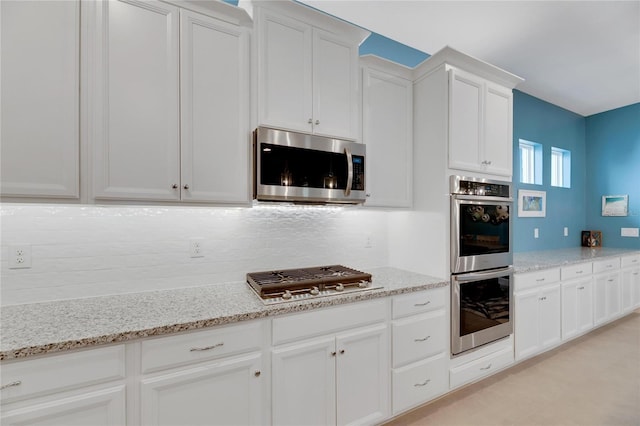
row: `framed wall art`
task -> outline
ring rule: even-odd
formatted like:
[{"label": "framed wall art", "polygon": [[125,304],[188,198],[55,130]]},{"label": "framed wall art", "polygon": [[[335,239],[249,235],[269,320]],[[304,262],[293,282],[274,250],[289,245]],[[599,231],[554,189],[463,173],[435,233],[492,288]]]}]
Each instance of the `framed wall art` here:
[{"label": "framed wall art", "polygon": [[628,216],[628,195],[607,195],[602,197],[602,216]]},{"label": "framed wall art", "polygon": [[523,190],[521,188],[518,192],[518,217],[546,217],[546,191]]}]

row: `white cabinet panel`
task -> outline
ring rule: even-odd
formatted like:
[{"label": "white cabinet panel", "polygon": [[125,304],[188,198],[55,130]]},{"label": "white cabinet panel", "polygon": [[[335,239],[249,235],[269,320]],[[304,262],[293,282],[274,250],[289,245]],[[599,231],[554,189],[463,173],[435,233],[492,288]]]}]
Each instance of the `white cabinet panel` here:
[{"label": "white cabinet panel", "polygon": [[[373,58],[361,59],[363,96],[362,142],[366,144],[367,153],[366,176],[367,199],[366,206],[394,207],[408,207],[412,205],[413,189],[413,136],[412,126],[413,120],[413,85],[411,81],[396,75],[391,71],[376,69]],[[392,66],[385,64],[387,69]]]},{"label": "white cabinet panel", "polygon": [[560,284],[551,284],[523,291],[515,294],[515,358],[520,360],[543,351],[556,345],[561,342],[561,295]]},{"label": "white cabinet panel", "polygon": [[95,198],[149,199],[167,201],[179,199],[179,95],[179,8],[157,1],[128,1],[107,1],[96,4],[95,26],[93,36],[96,42],[94,57],[96,67],[92,84],[96,97],[90,101],[96,112],[91,116],[96,121],[92,130],[94,193]]},{"label": "white cabinet panel", "polygon": [[312,128],[311,120],[313,115],[312,110],[312,56],[311,52],[312,36],[312,28],[305,24],[287,17],[265,12],[262,18],[260,30],[257,41],[260,69],[258,73],[258,89],[259,121],[263,124],[290,129],[309,132]]},{"label": "white cabinet panel", "polygon": [[434,398],[446,391],[448,387],[447,376],[447,362],[444,352],[435,356],[407,366],[393,370],[393,385],[392,389],[393,401],[393,414],[395,415],[412,407]]},{"label": "white cabinet panel", "polygon": [[484,121],[485,125],[484,142],[483,146],[484,150],[483,161],[486,161],[485,165],[487,170],[491,170],[491,173],[507,176],[512,175],[512,149],[513,145],[512,136],[512,91],[505,88],[487,83],[485,95],[485,110]]},{"label": "white cabinet panel", "polygon": [[442,351],[447,347],[447,343],[446,338],[448,329],[444,310],[439,310],[431,313],[411,317],[393,322],[392,334],[393,352],[393,367],[399,367],[405,364],[423,359]]},{"label": "white cabinet panel", "polygon": [[255,353],[249,355],[225,360],[151,378],[144,378],[141,382],[142,424],[165,425],[217,425],[221,426],[232,425],[254,425],[261,424],[262,403],[261,392],[261,354]]},{"label": "white cabinet panel", "polygon": [[594,321],[597,326],[620,316],[622,312],[621,303],[621,283],[619,270],[615,270],[607,273],[602,273],[594,276]]},{"label": "white cabinet panel", "polygon": [[562,284],[562,340],[569,339],[590,330],[593,326],[593,288],[591,275],[580,279],[571,280]]},{"label": "white cabinet panel", "polygon": [[456,70],[450,70],[450,102],[449,109],[450,113],[449,130],[449,167],[467,170],[479,170],[481,158],[481,143],[483,128],[483,80],[472,75]]},{"label": "white cabinet panel", "polygon": [[71,199],[79,197],[79,141],[80,6],[80,1],[1,1],[0,5],[2,46],[1,51],[1,165],[0,192],[2,196],[66,198]]},{"label": "white cabinet panel", "polygon": [[249,115],[248,100],[248,77],[249,64],[248,33],[240,27],[181,9],[181,36],[180,41],[181,71],[181,198],[186,201],[245,202],[249,199],[249,149],[250,139],[248,119]]}]

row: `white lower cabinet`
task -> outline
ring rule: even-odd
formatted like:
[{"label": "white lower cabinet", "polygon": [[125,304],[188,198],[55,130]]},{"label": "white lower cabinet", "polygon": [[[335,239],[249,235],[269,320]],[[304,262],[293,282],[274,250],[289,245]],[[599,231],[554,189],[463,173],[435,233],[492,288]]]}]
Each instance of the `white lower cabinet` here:
[{"label": "white lower cabinet", "polygon": [[264,393],[266,377],[262,350],[266,327],[265,322],[255,321],[247,323],[220,327],[195,332],[145,340],[140,343],[140,355],[142,376],[140,380],[140,422],[144,425],[258,425],[266,423]]},{"label": "white lower cabinet", "polygon": [[141,380],[141,419],[143,425],[256,425],[263,424],[261,401],[261,393],[262,357],[260,353],[251,354],[199,365],[194,367]]},{"label": "white lower cabinet", "polygon": [[326,328],[315,329],[314,333],[323,335],[288,344],[276,346],[272,350],[272,424],[277,425],[328,425],[371,424],[380,422],[389,416],[389,333],[386,321],[352,329],[337,331],[349,322],[377,322],[386,316],[386,302],[378,301],[300,314],[274,320],[273,329],[275,338],[289,341],[291,336],[299,336],[299,332],[291,328],[294,323],[302,329],[312,330],[319,319],[328,313],[335,321],[329,321]]},{"label": "white lower cabinet", "polygon": [[621,262],[622,306],[623,313],[628,313],[640,306],[640,255],[630,256],[622,257]]},{"label": "white lower cabinet", "polygon": [[584,278],[567,281],[562,283],[562,339],[565,340],[572,338],[590,330],[593,326],[593,288],[591,275]]},{"label": "white lower cabinet", "polygon": [[496,372],[512,364],[514,360],[513,347],[512,342],[508,341],[504,348],[491,352],[472,361],[463,363],[450,369],[450,385],[452,389],[456,388],[464,384],[479,380]]},{"label": "white lower cabinet", "polygon": [[110,347],[59,355],[47,356],[26,360],[2,363],[2,405],[0,423],[4,425],[116,426],[126,424],[125,357],[124,345]]},{"label": "white lower cabinet", "polygon": [[515,360],[521,360],[541,352],[558,344],[561,340],[561,293],[559,280],[561,272],[557,269],[525,274],[515,274]]},{"label": "white lower cabinet", "polygon": [[600,325],[610,321],[620,316],[622,311],[621,308],[621,290],[620,273],[619,269],[620,265],[620,258],[613,258],[594,262],[593,267],[594,276],[593,280],[594,286],[594,325]]},{"label": "white lower cabinet", "polygon": [[447,373],[448,369],[448,323],[446,319],[446,287],[393,297],[393,311],[392,332],[392,410],[395,415],[428,401],[448,391]]}]

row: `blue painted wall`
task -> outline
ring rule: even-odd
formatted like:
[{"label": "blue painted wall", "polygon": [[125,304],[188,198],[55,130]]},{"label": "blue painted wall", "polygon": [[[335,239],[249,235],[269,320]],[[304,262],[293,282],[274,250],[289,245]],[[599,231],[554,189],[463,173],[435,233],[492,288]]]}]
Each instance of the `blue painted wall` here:
[{"label": "blue painted wall", "polygon": [[376,33],[372,33],[361,45],[359,51],[359,55],[373,54],[378,56],[412,68],[418,65],[429,57],[430,55],[388,38]]},{"label": "blue painted wall", "polygon": [[[587,197],[586,204],[588,229],[601,230],[603,234],[603,246],[640,249],[640,238],[620,237],[620,227],[640,227],[640,103],[586,117],[587,175]],[[620,195],[625,194],[629,196],[629,212],[627,217],[602,217],[601,212],[602,195]]]},{"label": "blue painted wall", "polygon": [[[579,115],[516,90],[514,94],[513,150],[514,194],[517,198],[519,188],[546,192],[546,218],[517,217],[517,199],[514,206],[514,252],[520,252],[575,247],[580,245],[580,231],[586,228],[585,194],[587,186],[586,173],[587,169],[585,129],[585,118]],[[520,139],[540,143],[543,147],[542,185],[523,184],[519,182],[520,163],[518,145]],[[571,151],[571,188],[560,188],[551,186],[550,166],[551,160],[551,146]],[[569,227],[569,237],[563,237],[563,227]],[[539,228],[539,238],[534,238],[534,228]]]}]

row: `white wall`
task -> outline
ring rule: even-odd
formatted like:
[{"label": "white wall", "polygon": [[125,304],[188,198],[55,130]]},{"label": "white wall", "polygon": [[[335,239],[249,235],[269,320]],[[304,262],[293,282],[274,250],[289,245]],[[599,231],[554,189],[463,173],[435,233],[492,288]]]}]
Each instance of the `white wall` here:
[{"label": "white wall", "polygon": [[[388,213],[355,207],[304,207],[284,205],[261,205],[251,208],[80,206],[63,205],[4,204],[0,206],[1,246],[0,256],[1,264],[0,303],[4,305],[191,286],[237,281],[241,286],[247,272],[331,264],[341,264],[363,270],[388,264]],[[8,269],[8,246],[17,244],[32,245],[32,267],[28,269]],[[189,238],[203,238],[204,258],[189,258]],[[371,240],[372,248],[364,248],[368,236]]]}]

